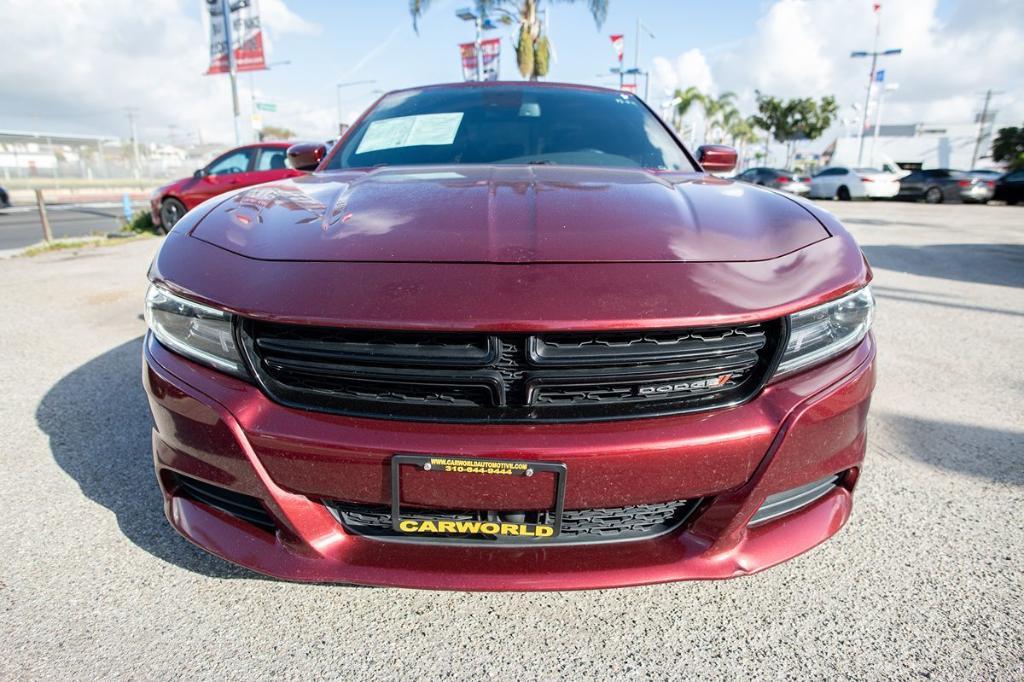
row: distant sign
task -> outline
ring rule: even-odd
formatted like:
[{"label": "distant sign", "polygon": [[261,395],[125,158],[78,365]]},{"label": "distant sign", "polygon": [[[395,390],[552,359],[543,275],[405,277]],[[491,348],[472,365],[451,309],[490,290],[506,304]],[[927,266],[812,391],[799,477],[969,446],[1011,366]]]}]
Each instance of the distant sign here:
[{"label": "distant sign", "polygon": [[876,72],[876,74],[875,81],[880,83],[885,81],[885,69],[881,69]]},{"label": "distant sign", "polygon": [[[483,56],[482,71],[482,78],[486,81],[498,81],[500,57],[500,38],[492,38],[481,41],[481,51]],[[477,59],[475,43],[463,43],[459,45],[461,55],[464,80],[469,81],[477,81]]]},{"label": "distant sign", "polygon": [[206,0],[210,23],[210,64],[207,74],[228,73],[229,63],[223,11],[224,4],[228,5],[230,14],[232,46],[237,71],[252,71],[266,69],[261,26],[257,0],[229,0],[225,3],[221,0]]},{"label": "distant sign", "polygon": [[258,110],[270,112],[277,112],[277,107],[275,103],[265,102],[258,102],[258,100],[255,104],[255,108]]}]

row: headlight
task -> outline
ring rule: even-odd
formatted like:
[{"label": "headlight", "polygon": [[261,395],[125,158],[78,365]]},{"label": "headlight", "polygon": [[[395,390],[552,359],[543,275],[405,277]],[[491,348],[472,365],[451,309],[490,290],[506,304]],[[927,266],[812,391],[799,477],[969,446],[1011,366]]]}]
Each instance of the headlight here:
[{"label": "headlight", "polygon": [[867,334],[873,320],[874,300],[868,285],[861,289],[828,303],[795,313],[790,316],[790,330],[788,342],[776,374],[790,373],[824,361],[856,346]]},{"label": "headlight", "polygon": [[146,298],[145,316],[149,328],[156,338],[166,347],[200,363],[246,379],[248,375],[234,340],[232,318],[229,313],[182,298],[156,285],[150,285]]}]

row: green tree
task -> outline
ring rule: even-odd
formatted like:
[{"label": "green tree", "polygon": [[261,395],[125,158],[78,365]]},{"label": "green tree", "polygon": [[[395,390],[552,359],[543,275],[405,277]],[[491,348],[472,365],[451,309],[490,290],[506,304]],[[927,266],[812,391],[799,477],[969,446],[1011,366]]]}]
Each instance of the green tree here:
[{"label": "green tree", "polygon": [[795,145],[798,140],[811,140],[819,138],[832,123],[838,110],[838,106],[833,96],[825,96],[819,101],[809,98],[798,98],[785,101],[757,92],[758,113],[751,118],[754,125],[768,132],[776,141],[786,144],[787,152],[786,167],[791,165]]},{"label": "green tree", "polygon": [[998,162],[1006,163],[1011,171],[1024,169],[1024,127],[1008,127],[999,129],[992,145],[992,159]]},{"label": "green tree", "polygon": [[[475,0],[476,12],[479,16],[497,15],[502,23],[508,25],[518,23],[517,41],[515,47],[518,68],[522,76],[530,80],[536,80],[547,75],[549,70],[551,46],[538,13],[541,0]],[[609,0],[587,0],[588,9],[599,29],[607,16]],[[413,22],[414,28],[418,33],[418,21],[431,5],[431,0],[410,0],[409,7]],[[565,2],[572,2],[575,0],[561,0]]]},{"label": "green tree", "polygon": [[289,140],[295,137],[295,132],[289,129],[282,127],[268,125],[263,127],[260,132],[260,140]]}]

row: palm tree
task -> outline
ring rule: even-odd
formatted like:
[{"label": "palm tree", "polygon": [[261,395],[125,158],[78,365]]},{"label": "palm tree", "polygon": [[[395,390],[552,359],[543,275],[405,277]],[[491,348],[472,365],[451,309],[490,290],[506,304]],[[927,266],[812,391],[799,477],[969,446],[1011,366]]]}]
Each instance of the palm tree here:
[{"label": "palm tree", "polygon": [[673,101],[676,102],[672,117],[672,123],[677,132],[682,133],[682,126],[684,118],[694,104],[703,102],[704,95],[694,86],[690,86],[685,90],[676,89],[673,96]]},{"label": "palm tree", "polygon": [[[502,22],[508,24],[519,22],[518,41],[515,46],[518,67],[523,77],[533,80],[546,76],[549,70],[550,44],[541,24],[538,10],[541,0],[476,0],[476,11],[479,17],[494,14],[502,15]],[[609,0],[587,0],[588,8],[599,29],[607,15]],[[418,31],[418,19],[430,8],[431,0],[410,0],[409,7],[414,27]],[[506,8],[511,5],[515,10],[514,14]],[[575,0],[564,0],[570,2]]]},{"label": "palm tree", "polygon": [[711,141],[718,131],[727,127],[727,120],[734,120],[738,115],[734,105],[735,96],[734,92],[725,92],[716,98],[709,95],[703,97],[701,101],[706,121],[706,128],[705,135],[706,141]]},{"label": "palm tree", "polygon": [[756,126],[752,121],[752,117],[743,118],[739,116],[737,111],[737,115],[730,122],[726,124],[726,133],[731,140],[732,146],[738,149],[738,154],[741,164],[741,169],[745,165],[746,151],[746,145],[756,143],[761,138],[757,135]]}]

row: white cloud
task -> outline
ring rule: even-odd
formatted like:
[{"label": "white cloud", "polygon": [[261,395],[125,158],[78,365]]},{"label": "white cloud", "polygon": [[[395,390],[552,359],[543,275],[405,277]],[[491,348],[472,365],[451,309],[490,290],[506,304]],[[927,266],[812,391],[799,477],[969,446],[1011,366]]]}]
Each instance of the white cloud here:
[{"label": "white cloud", "polygon": [[[886,119],[892,122],[969,122],[980,107],[981,94],[989,87],[1005,92],[996,100],[1001,125],[1018,124],[1024,117],[1024,76],[1019,57],[1024,40],[1024,3],[1019,0],[994,0],[981,4],[967,0],[959,0],[946,20],[939,18],[938,0],[883,0],[880,49],[901,47],[904,54],[879,60],[889,82],[898,82],[901,88],[886,99]],[[835,95],[847,112],[854,103],[863,103],[869,66],[865,59],[851,59],[851,50],[871,50],[874,36],[874,18],[870,3],[841,0],[777,0],[766,7],[752,34],[726,49],[708,51],[707,55],[692,49],[673,59],[662,57],[654,58],[654,82],[656,89],[708,82],[710,91],[735,91],[742,111],[752,113],[754,106],[754,90],[782,97]],[[706,80],[701,73],[700,64],[710,65]]]},{"label": "white cloud", "polygon": [[[64,0],[5,0],[0,3],[0,26],[4,27],[3,75],[5,95],[0,106],[0,128],[25,128],[56,132],[128,135],[125,107],[136,108],[140,137],[147,139],[167,137],[173,125],[179,136],[202,134],[205,141],[233,139],[228,78],[221,76],[205,76],[208,55],[206,31],[199,17],[186,13],[186,4],[195,11],[197,0],[104,0],[102,4],[68,2]],[[294,14],[279,0],[262,0],[261,7],[268,37],[292,32],[309,33],[317,28]],[[245,99],[247,80],[241,77],[241,97]]]},{"label": "white cloud", "polygon": [[271,36],[286,33],[310,35],[318,35],[321,31],[321,27],[304,19],[288,8],[283,0],[260,0],[259,7],[262,25]]},{"label": "white cloud", "polygon": [[705,93],[713,92],[713,80],[710,67],[703,53],[698,49],[694,48],[678,56],[674,62],[662,57],[654,57],[654,80],[661,88],[670,90],[683,89],[693,86]]}]

